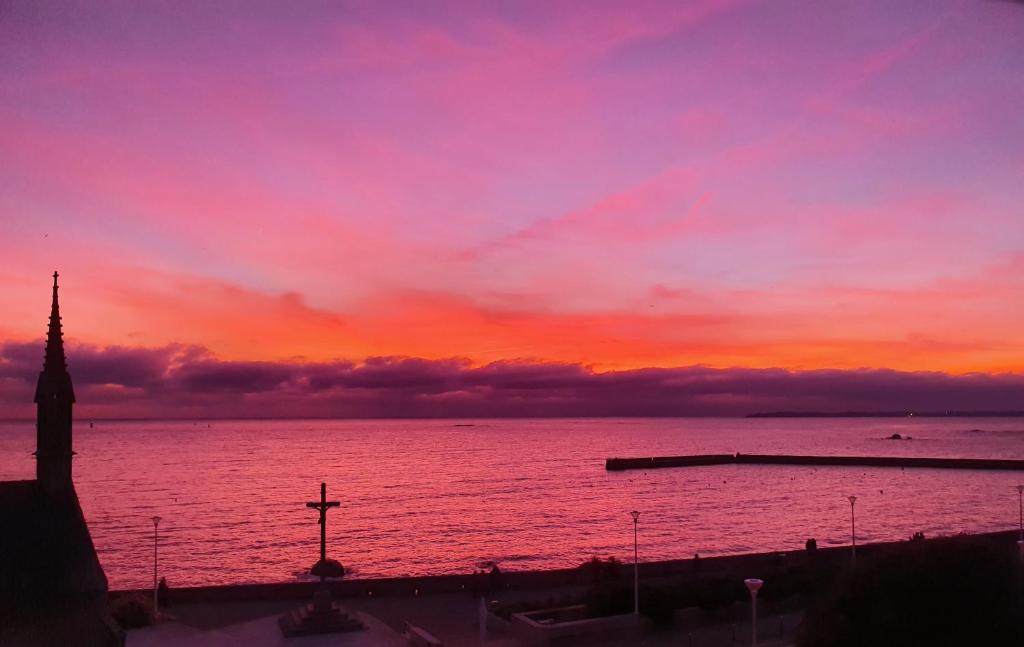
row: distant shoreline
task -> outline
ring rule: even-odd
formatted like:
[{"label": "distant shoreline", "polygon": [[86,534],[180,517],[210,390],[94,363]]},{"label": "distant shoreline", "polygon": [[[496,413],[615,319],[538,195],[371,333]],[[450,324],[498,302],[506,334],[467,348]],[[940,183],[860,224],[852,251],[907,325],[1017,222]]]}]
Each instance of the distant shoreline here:
[{"label": "distant shoreline", "polygon": [[916,411],[899,412],[883,411],[874,412],[870,411],[828,412],[817,412],[781,411],[779,412],[762,412],[745,415],[744,418],[904,418],[913,417],[936,418],[1003,418],[1024,417],[1024,411],[947,411],[943,412],[929,411],[920,412]]},{"label": "distant shoreline", "polygon": [[[87,426],[89,422],[227,422],[290,421],[377,421],[398,420],[455,421],[478,420],[602,420],[616,419],[655,420],[686,419],[724,419],[801,418],[1024,418],[1024,411],[967,411],[931,412],[856,411],[840,412],[814,411],[779,411],[732,415],[650,416],[630,416],[626,415],[606,416],[599,415],[581,416],[518,416],[496,417],[406,417],[400,416],[358,417],[334,417],[312,416],[284,417],[233,417],[177,418],[171,417],[79,418],[75,423],[77,427]],[[26,423],[35,424],[35,417],[16,418],[0,418],[0,423]]]}]

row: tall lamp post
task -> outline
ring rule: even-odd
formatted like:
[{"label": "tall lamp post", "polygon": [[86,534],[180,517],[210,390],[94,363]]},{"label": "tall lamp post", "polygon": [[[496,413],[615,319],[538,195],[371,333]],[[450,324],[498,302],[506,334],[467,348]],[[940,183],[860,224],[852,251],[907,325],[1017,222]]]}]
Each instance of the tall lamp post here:
[{"label": "tall lamp post", "polygon": [[1020,560],[1024,562],[1024,484],[1020,484],[1016,486],[1019,497],[1019,537],[1017,543]]},{"label": "tall lamp post", "polygon": [[634,525],[634,614],[639,615],[639,595],[638,558],[637,528],[640,515],[639,511],[634,510],[630,512]]},{"label": "tall lamp post", "polygon": [[480,644],[484,644],[487,640],[488,626],[487,628],[488,611],[485,599],[481,594],[478,607],[479,633],[479,640]]},{"label": "tall lamp post", "polygon": [[1019,540],[1024,542],[1024,484],[1020,484],[1016,486],[1019,497]]},{"label": "tall lamp post", "polygon": [[751,598],[751,616],[752,624],[751,645],[756,647],[757,643],[757,629],[756,618],[757,620],[756,606],[757,594],[763,583],[762,579],[751,578],[743,580],[750,594]]},{"label": "tall lamp post", "polygon": [[848,497],[851,507],[851,562],[855,563],[856,559],[856,545],[855,522],[855,516],[854,509],[857,498],[854,494]]},{"label": "tall lamp post", "polygon": [[161,516],[153,516],[152,520],[154,528],[153,543],[153,595],[154,623],[158,617],[158,540],[158,525],[161,520]]}]

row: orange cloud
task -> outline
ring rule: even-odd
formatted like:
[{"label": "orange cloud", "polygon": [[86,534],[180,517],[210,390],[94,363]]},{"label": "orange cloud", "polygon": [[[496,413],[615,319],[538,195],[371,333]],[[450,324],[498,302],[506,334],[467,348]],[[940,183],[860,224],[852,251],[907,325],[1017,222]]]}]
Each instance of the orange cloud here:
[{"label": "orange cloud", "polygon": [[[380,292],[339,311],[312,305],[296,292],[269,294],[223,281],[135,268],[64,283],[64,312],[68,336],[88,343],[157,346],[174,343],[203,346],[225,359],[323,361],[380,355],[437,358],[462,357],[476,365],[507,358],[565,362],[607,369],[691,365],[805,368],[853,368],[879,366],[910,370],[940,370],[956,372],[1022,369],[1024,349],[1013,312],[998,311],[1007,300],[1024,298],[1024,285],[1019,278],[1024,259],[1017,255],[971,279],[940,281],[910,289],[869,289],[841,286],[791,287],[776,291],[736,290],[719,292],[655,285],[639,296],[635,306],[618,310],[572,312],[531,309],[515,301],[485,305],[467,297],[419,291]],[[8,331],[10,339],[34,339],[43,332],[46,292],[38,289],[36,325],[22,325]]]}]

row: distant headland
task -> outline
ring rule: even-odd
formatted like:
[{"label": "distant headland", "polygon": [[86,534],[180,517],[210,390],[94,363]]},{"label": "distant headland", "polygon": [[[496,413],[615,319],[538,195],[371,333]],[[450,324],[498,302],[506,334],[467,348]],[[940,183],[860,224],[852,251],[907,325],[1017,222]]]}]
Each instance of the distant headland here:
[{"label": "distant headland", "polygon": [[955,418],[1000,417],[1024,417],[1024,411],[866,411],[851,411],[837,412],[815,411],[779,411],[777,412],[760,412],[746,415],[745,418],[872,418],[909,417],[944,417]]}]

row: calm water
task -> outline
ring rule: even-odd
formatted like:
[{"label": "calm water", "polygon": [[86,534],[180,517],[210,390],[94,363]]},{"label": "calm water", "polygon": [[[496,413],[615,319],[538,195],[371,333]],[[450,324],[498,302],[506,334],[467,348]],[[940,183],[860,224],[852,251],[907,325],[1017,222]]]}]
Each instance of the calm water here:
[{"label": "calm water", "polygon": [[[505,570],[573,566],[596,554],[631,559],[633,537],[629,509],[642,510],[639,529],[641,560],[800,548],[809,536],[825,547],[849,542],[849,493],[856,493],[858,541],[906,538],[918,530],[929,535],[1016,527],[1019,473],[889,469],[728,466],[606,473],[605,457],[734,452],[1024,458],[1024,419],[853,419],[829,420],[655,419],[575,419],[571,420],[97,422],[92,430],[82,421],[76,426],[75,482],[112,589],[151,585],[152,515],[161,515],[161,573],[174,585],[294,580],[318,558],[316,513],[303,505],[318,497],[320,480],[327,481],[329,498],[342,500],[342,507],[328,514],[328,552],[362,577],[471,571],[482,560],[497,560]],[[32,423],[0,423],[0,480],[34,477]],[[893,432],[914,436],[910,442],[883,439]]]}]

